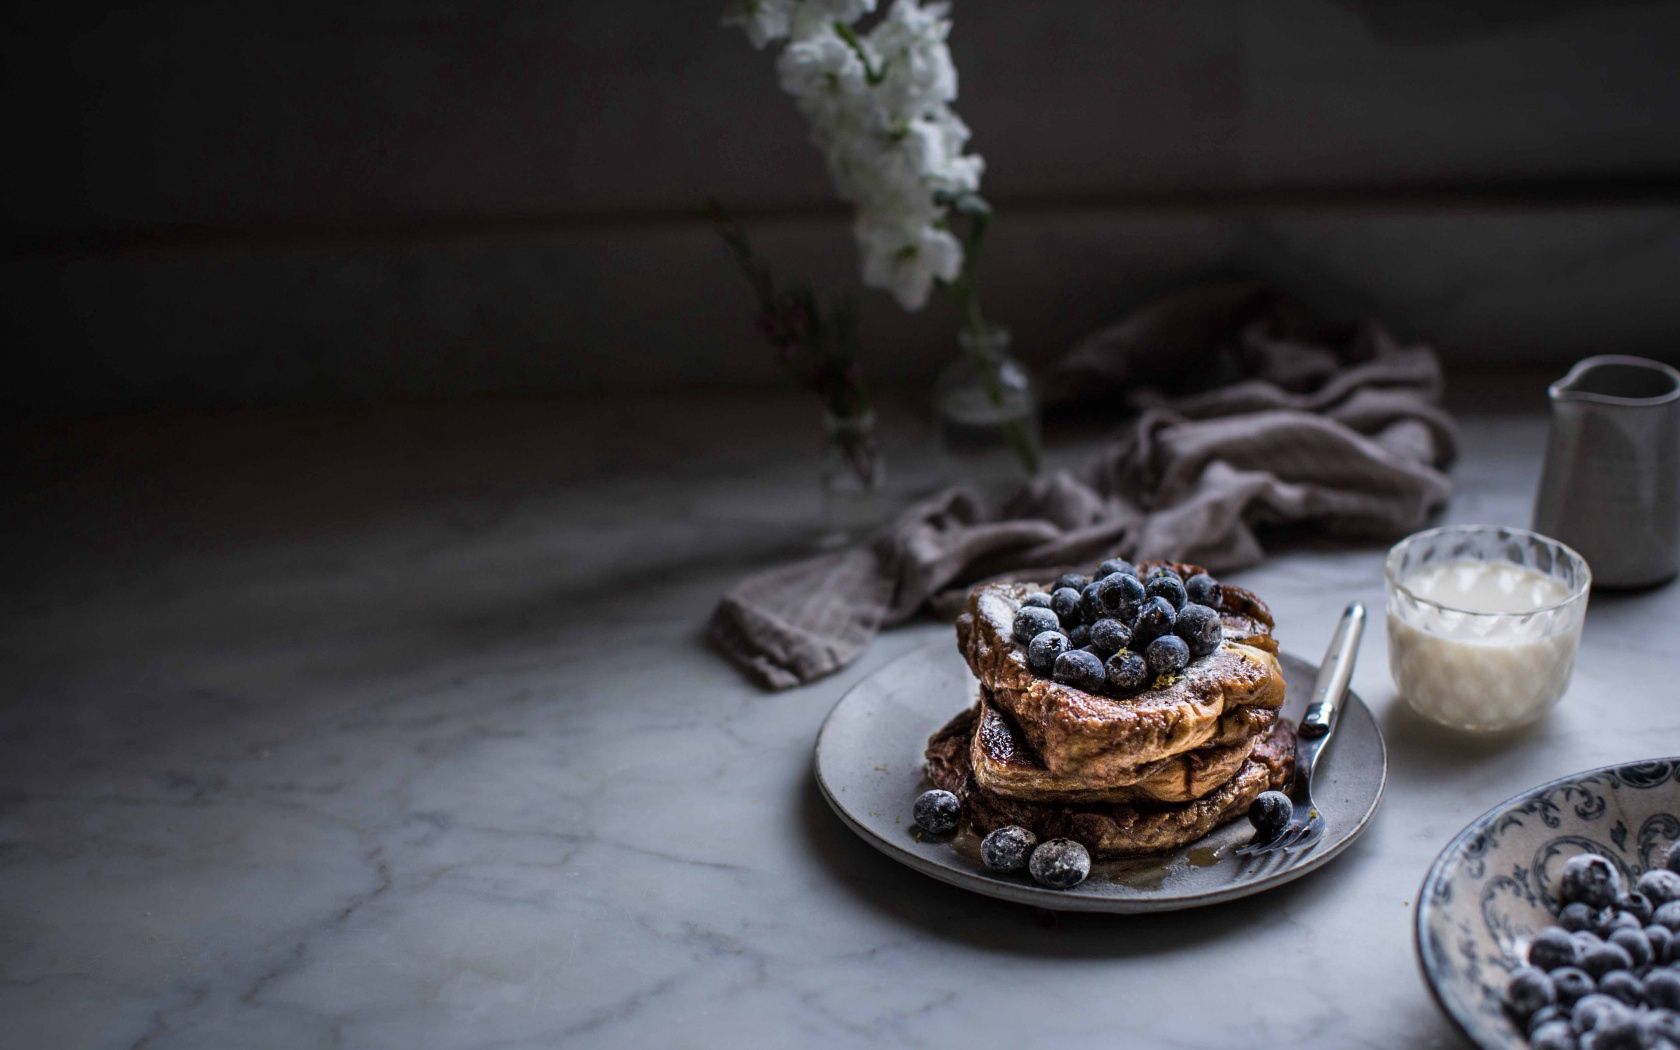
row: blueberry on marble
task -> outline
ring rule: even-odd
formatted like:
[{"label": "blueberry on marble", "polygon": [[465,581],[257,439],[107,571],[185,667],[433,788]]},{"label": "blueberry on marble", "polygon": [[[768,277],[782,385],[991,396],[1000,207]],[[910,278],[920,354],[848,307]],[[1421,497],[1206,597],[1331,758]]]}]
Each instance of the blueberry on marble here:
[{"label": "blueberry on marble", "polygon": [[1573,967],[1579,959],[1579,947],[1568,931],[1560,927],[1548,927],[1535,936],[1529,945],[1528,960],[1531,965],[1549,972],[1564,967]]},{"label": "blueberry on marble", "polygon": [[1607,942],[1621,948],[1628,954],[1634,968],[1647,966],[1653,961],[1653,957],[1650,943],[1641,928],[1629,929],[1625,928],[1612,931]]},{"label": "blueberry on marble", "polygon": [[1112,574],[1098,582],[1098,602],[1104,614],[1128,623],[1135,621],[1139,608],[1146,597],[1143,586],[1134,576],[1123,574]]},{"label": "blueberry on marble", "polygon": [[949,791],[938,789],[924,791],[914,802],[913,817],[916,825],[930,834],[946,834],[956,829],[960,813],[960,804],[956,795]]},{"label": "blueberry on marble", "polygon": [[1120,574],[1136,578],[1137,570],[1133,564],[1123,559],[1116,558],[1103,561],[1096,572],[1096,578],[1104,578],[1116,574]]},{"label": "blueberry on marble", "polygon": [[1575,966],[1566,966],[1553,971],[1549,975],[1553,982],[1557,1002],[1565,1008],[1570,1008],[1583,997],[1593,993],[1596,989],[1595,981],[1584,971]]},{"label": "blueberry on marble", "polygon": [[1014,872],[1026,867],[1030,855],[1037,844],[1037,837],[1032,831],[1017,825],[1009,825],[992,830],[981,842],[981,856],[983,864],[990,870],[1001,872]]},{"label": "blueberry on marble", "polygon": [[1559,924],[1565,929],[1572,932],[1592,929],[1593,923],[1593,909],[1583,903],[1570,903],[1563,907],[1558,913]]},{"label": "blueberry on marble", "polygon": [[1530,1034],[1530,1050],[1577,1050],[1578,1044],[1573,1028],[1567,1021],[1559,1019],[1550,1021],[1535,1028]]},{"label": "blueberry on marble", "polygon": [[1190,658],[1190,649],[1183,639],[1175,635],[1168,634],[1155,639],[1147,645],[1145,655],[1151,671],[1158,675],[1172,675],[1183,671],[1188,665]]},{"label": "blueberry on marble", "polygon": [[1028,645],[1033,638],[1044,631],[1059,630],[1061,626],[1060,620],[1054,612],[1050,609],[1033,606],[1028,606],[1020,609],[1016,614],[1013,624],[1013,633],[1015,641],[1022,645]]},{"label": "blueberry on marble", "polygon": [[1680,901],[1673,901],[1657,906],[1652,917],[1652,921],[1673,931],[1680,932]]},{"label": "blueberry on marble", "polygon": [[1052,602],[1050,593],[1040,591],[1029,594],[1022,598],[1021,603],[1022,608],[1029,607],[1051,608]]},{"label": "blueberry on marble", "polygon": [[1092,582],[1090,578],[1078,573],[1065,573],[1058,577],[1051,588],[1052,593],[1056,590],[1067,588],[1080,592]]},{"label": "blueberry on marble", "polygon": [[1248,818],[1255,830],[1254,841],[1258,843],[1272,842],[1288,825],[1293,815],[1293,805],[1288,795],[1278,790],[1268,790],[1258,795],[1248,810]]},{"label": "blueberry on marble", "polygon": [[1617,999],[1627,1005],[1636,1007],[1642,1004],[1645,998],[1642,981],[1631,972],[1622,970],[1608,973],[1598,983],[1598,991]]},{"label": "blueberry on marble", "polygon": [[1182,609],[1188,600],[1184,583],[1175,575],[1159,575],[1151,578],[1145,586],[1147,596],[1166,599],[1175,610]]},{"label": "blueberry on marble", "polygon": [[1655,905],[1664,902],[1658,901],[1639,891],[1625,894],[1617,900],[1615,907],[1618,911],[1627,912],[1639,920],[1641,926],[1649,923],[1652,917]]},{"label": "blueberry on marble", "polygon": [[1052,673],[1057,658],[1070,648],[1070,639],[1063,633],[1054,630],[1042,632],[1029,643],[1027,660],[1029,668],[1037,674],[1047,677]]},{"label": "blueberry on marble", "polygon": [[1596,854],[1584,853],[1571,858],[1563,867],[1561,877],[1561,898],[1565,903],[1582,902],[1595,909],[1611,906],[1622,893],[1622,880],[1619,872],[1609,859]]},{"label": "blueberry on marble", "polygon": [[[1094,655],[1081,649],[1071,649],[1058,656],[1053,665],[1053,679],[1058,683],[1093,692],[1100,692],[1105,684],[1106,676],[1103,662]],[[1070,641],[1075,641],[1070,634]]]},{"label": "blueberry on marble", "polygon": [[1680,974],[1671,969],[1663,969],[1659,968],[1646,975],[1643,982],[1643,989],[1646,1002],[1653,1006],[1669,1010],[1680,1011]]},{"label": "blueberry on marble", "polygon": [[1040,844],[1032,851],[1029,862],[1030,873],[1034,880],[1051,888],[1066,889],[1079,884],[1088,876],[1091,864],[1089,853],[1083,845],[1076,841],[1066,838],[1049,840]]},{"label": "blueberry on marble", "polygon": [[1090,627],[1084,624],[1079,624],[1067,631],[1070,643],[1070,648],[1081,649],[1089,649],[1090,635]]},{"label": "blueberry on marble", "polygon": [[1223,639],[1223,630],[1219,614],[1211,607],[1201,604],[1192,603],[1184,606],[1176,615],[1173,628],[1174,633],[1187,643],[1192,658],[1199,659],[1210,655],[1218,649]]},{"label": "blueberry on marble", "polygon": [[1090,632],[1091,645],[1106,657],[1128,647],[1131,641],[1131,631],[1124,623],[1112,618],[1104,618],[1091,625]]},{"label": "blueberry on marble", "polygon": [[1537,968],[1524,966],[1513,970],[1507,983],[1505,999],[1508,1011],[1518,1020],[1524,1022],[1537,1011],[1555,1002],[1555,987],[1547,974]]},{"label": "blueberry on marble", "polygon": [[1122,649],[1107,660],[1105,666],[1106,680],[1114,691],[1123,695],[1132,693],[1142,689],[1151,680],[1148,664],[1143,656],[1128,649]]},{"label": "blueberry on marble", "polygon": [[1184,584],[1189,601],[1216,609],[1222,602],[1222,589],[1216,580],[1206,573],[1198,573],[1189,577]]},{"label": "blueberry on marble", "polygon": [[1601,981],[1610,972],[1629,969],[1632,965],[1632,960],[1624,948],[1616,944],[1605,942],[1588,949],[1581,956],[1580,967],[1590,975]]},{"label": "blueberry on marble", "polygon": [[1166,599],[1157,596],[1146,599],[1140,608],[1133,629],[1134,644],[1141,646],[1171,632],[1176,618],[1176,611]]},{"label": "blueberry on marble", "polygon": [[1063,624],[1071,624],[1078,623],[1082,616],[1081,592],[1064,586],[1051,594],[1051,608]]}]

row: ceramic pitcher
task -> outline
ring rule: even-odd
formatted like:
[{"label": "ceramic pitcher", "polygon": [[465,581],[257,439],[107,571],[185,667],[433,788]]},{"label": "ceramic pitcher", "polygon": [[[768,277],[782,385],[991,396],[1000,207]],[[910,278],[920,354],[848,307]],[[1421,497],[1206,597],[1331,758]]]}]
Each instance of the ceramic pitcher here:
[{"label": "ceramic pitcher", "polygon": [[1680,371],[1660,362],[1633,356],[1607,355],[1583,359],[1549,389],[1552,415],[1548,448],[1534,514],[1534,530],[1562,541],[1585,557],[1597,586],[1629,588],[1653,585],[1673,577],[1680,568]]}]

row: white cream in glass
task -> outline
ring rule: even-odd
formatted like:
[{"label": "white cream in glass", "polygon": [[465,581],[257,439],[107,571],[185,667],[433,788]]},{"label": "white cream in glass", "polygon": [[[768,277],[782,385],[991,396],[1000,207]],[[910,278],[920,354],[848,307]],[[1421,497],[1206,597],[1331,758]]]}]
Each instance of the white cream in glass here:
[{"label": "white cream in glass", "polygon": [[1391,673],[1404,699],[1419,714],[1443,725],[1470,731],[1498,731],[1536,721],[1562,697],[1572,673],[1591,581],[1586,561],[1565,545],[1527,530],[1493,526],[1451,526],[1418,533],[1391,548],[1386,565]]}]

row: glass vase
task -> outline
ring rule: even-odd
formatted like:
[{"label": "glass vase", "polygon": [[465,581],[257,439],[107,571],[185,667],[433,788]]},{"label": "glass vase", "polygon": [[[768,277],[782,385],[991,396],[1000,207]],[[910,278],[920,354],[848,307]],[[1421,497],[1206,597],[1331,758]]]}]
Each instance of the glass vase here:
[{"label": "glass vase", "polygon": [[865,537],[881,524],[883,517],[882,489],[884,481],[884,467],[876,439],[876,416],[872,410],[857,414],[841,415],[824,412],[825,443],[821,474],[823,526],[818,545],[825,547],[843,546]]},{"label": "glass vase", "polygon": [[943,455],[953,479],[978,485],[983,491],[1000,496],[1037,473],[1040,453],[1039,410],[1036,388],[1026,368],[1010,353],[1011,337],[1007,329],[992,326],[981,331],[965,330],[959,333],[960,357],[941,371],[935,386],[935,405]]}]

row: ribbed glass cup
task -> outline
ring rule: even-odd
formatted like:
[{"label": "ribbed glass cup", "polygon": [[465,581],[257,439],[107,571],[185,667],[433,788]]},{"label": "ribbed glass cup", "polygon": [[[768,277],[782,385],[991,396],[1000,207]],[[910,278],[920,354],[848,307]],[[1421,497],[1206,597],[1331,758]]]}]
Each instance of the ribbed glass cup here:
[{"label": "ribbed glass cup", "polygon": [[[1561,543],[1528,530],[1496,526],[1447,526],[1415,534],[1391,548],[1385,566],[1391,674],[1410,707],[1430,720],[1460,730],[1486,732],[1510,729],[1539,719],[1560,700],[1571,678],[1591,583],[1590,568],[1577,553]],[[1422,595],[1422,581],[1435,574],[1446,586]],[[1476,606],[1509,604],[1498,611],[1480,611]],[[1451,586],[1460,586],[1456,602]]]}]

